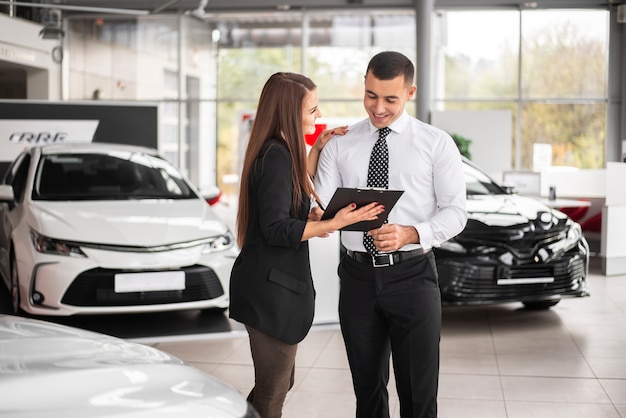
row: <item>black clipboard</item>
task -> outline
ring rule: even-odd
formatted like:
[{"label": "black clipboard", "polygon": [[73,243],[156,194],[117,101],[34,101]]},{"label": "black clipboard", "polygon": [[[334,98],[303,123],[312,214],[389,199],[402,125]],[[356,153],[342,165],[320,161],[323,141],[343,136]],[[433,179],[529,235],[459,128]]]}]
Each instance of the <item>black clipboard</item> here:
[{"label": "black clipboard", "polygon": [[404,191],[373,188],[346,188],[338,187],[326,208],[321,220],[331,219],[341,209],[352,203],[356,204],[357,208],[373,202],[377,202],[384,205],[385,211],[379,215],[378,219],[371,221],[363,221],[341,228],[345,231],[367,231],[381,227],[384,223],[388,215]]}]

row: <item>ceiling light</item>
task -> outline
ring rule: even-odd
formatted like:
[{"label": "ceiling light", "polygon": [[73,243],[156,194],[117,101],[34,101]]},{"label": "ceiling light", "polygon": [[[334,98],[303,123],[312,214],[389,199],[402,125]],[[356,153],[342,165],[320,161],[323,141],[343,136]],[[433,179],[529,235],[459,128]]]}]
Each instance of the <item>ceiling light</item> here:
[{"label": "ceiling light", "polygon": [[44,26],[40,31],[39,34],[43,39],[62,39],[64,35],[64,32],[61,28],[62,23],[61,14],[61,10],[55,9],[47,10],[42,22]]},{"label": "ceiling light", "polygon": [[39,33],[42,39],[56,39],[58,40],[63,38],[64,36],[64,32],[62,29],[56,28],[46,28],[44,27]]},{"label": "ceiling light", "polygon": [[199,0],[199,3],[197,8],[191,12],[191,15],[200,19],[204,18],[206,13],[205,9],[208,4],[209,0]]}]

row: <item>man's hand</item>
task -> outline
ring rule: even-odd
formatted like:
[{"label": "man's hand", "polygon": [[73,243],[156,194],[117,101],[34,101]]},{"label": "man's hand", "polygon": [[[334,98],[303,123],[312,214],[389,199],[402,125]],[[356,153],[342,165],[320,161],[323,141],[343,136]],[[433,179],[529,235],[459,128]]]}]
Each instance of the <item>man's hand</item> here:
[{"label": "man's hand", "polygon": [[405,226],[394,224],[385,224],[379,228],[368,231],[368,234],[372,236],[375,247],[382,252],[393,252],[398,250],[408,244],[419,243],[419,235],[414,226]]},{"label": "man's hand", "polygon": [[316,206],[314,207],[313,207],[308,215],[308,221],[317,221],[321,220],[322,215],[323,217],[324,211],[320,208]]}]

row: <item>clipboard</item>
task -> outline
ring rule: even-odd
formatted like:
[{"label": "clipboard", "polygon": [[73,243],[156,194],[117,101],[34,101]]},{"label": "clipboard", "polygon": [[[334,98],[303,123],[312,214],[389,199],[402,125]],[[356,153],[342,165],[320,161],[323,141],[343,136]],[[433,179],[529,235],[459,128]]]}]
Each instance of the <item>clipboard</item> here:
[{"label": "clipboard", "polygon": [[384,223],[388,215],[404,192],[400,190],[392,190],[376,188],[346,188],[338,187],[326,208],[321,220],[331,219],[339,210],[352,203],[356,204],[358,208],[373,202],[377,202],[385,206],[385,210],[378,219],[371,221],[362,221],[345,227],[340,230],[347,231],[367,231],[381,227]]}]

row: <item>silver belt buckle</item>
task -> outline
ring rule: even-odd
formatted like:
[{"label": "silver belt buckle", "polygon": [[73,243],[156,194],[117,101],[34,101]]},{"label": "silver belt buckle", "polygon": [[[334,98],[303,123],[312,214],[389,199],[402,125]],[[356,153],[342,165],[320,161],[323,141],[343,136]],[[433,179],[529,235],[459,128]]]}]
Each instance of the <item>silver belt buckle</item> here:
[{"label": "silver belt buckle", "polygon": [[[374,267],[383,267],[390,266],[394,264],[393,258],[393,254],[380,254],[372,256],[372,263]],[[377,258],[380,258],[378,257],[382,257],[386,258],[386,261],[383,261],[380,263],[377,262]]]}]

